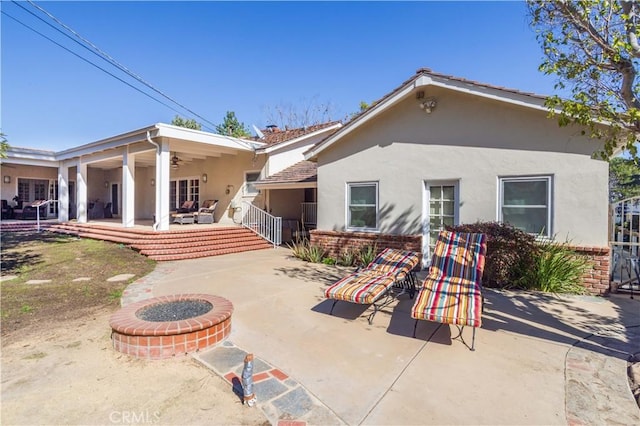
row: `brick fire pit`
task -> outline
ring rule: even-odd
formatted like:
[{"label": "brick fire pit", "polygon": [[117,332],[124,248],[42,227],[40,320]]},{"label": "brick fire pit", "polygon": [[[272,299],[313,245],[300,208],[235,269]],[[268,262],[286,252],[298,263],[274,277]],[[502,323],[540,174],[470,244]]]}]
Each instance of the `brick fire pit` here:
[{"label": "brick fire pit", "polygon": [[[183,294],[152,298],[126,306],[110,317],[114,350],[142,359],[162,359],[194,352],[213,346],[225,339],[231,331],[231,316],[234,306],[227,299],[217,296],[202,294]],[[191,303],[197,306],[200,311],[194,311],[196,316],[190,317],[183,312],[176,312],[177,320],[164,320],[161,315],[153,314],[153,310],[164,312],[171,311],[174,306],[180,311]],[[161,318],[153,321],[145,320],[151,316]]]}]

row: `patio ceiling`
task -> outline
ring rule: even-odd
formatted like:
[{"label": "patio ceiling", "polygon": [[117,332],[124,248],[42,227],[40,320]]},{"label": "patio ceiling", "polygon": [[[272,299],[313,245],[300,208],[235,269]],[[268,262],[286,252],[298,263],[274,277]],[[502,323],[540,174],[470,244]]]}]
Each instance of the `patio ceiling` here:
[{"label": "patio ceiling", "polygon": [[[231,148],[184,140],[167,138],[169,142],[170,152],[172,158],[175,154],[180,160],[180,165],[185,165],[197,160],[205,160],[208,158],[217,158],[223,155],[237,155],[238,150]],[[85,158],[90,164],[92,168],[97,168],[105,170],[114,169],[122,167],[122,150],[119,148],[113,148]],[[137,167],[155,167],[155,147],[147,142],[141,142],[130,145],[130,150],[136,152],[135,157],[135,162]]]}]

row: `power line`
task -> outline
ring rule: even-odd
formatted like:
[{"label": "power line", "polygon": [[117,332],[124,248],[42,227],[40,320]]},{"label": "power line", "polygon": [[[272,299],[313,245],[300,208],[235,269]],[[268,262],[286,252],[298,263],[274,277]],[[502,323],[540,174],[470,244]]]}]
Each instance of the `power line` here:
[{"label": "power line", "polygon": [[95,67],[128,86],[142,94],[157,102],[179,114],[180,112],[175,108],[145,92],[122,79],[101,67],[69,49],[52,39],[26,24],[2,10],[1,12],[2,14],[18,23],[58,46],[68,52],[91,65]]},{"label": "power line", "polygon": [[[68,26],[42,7],[36,4],[32,0],[28,0],[28,3],[39,10],[87,45],[91,46],[95,53],[104,60],[110,63],[136,80],[143,84],[163,97],[177,105],[203,121],[215,127],[216,125],[158,89],[138,75],[116,60],[107,53],[102,50],[90,41],[85,38]],[[11,1],[16,4],[33,15],[42,20],[42,19],[38,17],[19,4],[14,0]],[[85,48],[89,50],[85,45],[81,44]],[[72,38],[67,35],[63,33],[67,37]]]}]

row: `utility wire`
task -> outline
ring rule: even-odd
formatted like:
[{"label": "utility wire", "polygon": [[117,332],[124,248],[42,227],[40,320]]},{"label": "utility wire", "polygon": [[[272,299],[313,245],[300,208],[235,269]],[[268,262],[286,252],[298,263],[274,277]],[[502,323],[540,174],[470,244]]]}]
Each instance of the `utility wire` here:
[{"label": "utility wire", "polygon": [[[42,12],[55,22],[86,44],[82,44],[74,40],[78,44],[91,51],[86,45],[88,45],[93,49],[93,53],[98,55],[104,60],[110,63],[133,78],[157,93],[166,99],[177,105],[203,121],[215,127],[216,125],[158,89],[138,75],[116,60],[93,43],[82,36],[39,5],[35,4],[32,0],[28,0],[28,3]],[[12,2],[42,21],[47,23],[36,15],[31,12],[14,0]],[[56,30],[73,40],[72,38],[58,29],[52,26]]]},{"label": "utility wire", "polygon": [[52,39],[26,24],[2,10],[0,12],[4,15],[46,39],[63,49],[82,60],[95,67],[144,95],[161,104],[179,114],[181,112],[170,105],[158,99],[136,87],[124,80],[101,67],[69,49]]}]

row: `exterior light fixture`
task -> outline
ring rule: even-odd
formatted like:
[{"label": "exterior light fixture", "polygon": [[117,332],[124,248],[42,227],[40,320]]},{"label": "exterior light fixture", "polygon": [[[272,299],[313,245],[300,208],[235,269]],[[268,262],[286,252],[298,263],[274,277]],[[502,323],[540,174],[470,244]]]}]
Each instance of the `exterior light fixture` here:
[{"label": "exterior light fixture", "polygon": [[151,186],[155,186],[155,179],[152,178],[150,182],[151,184]]},{"label": "exterior light fixture", "polygon": [[432,97],[428,97],[423,101],[419,102],[419,107],[425,111],[428,114],[432,113],[432,111],[436,108],[437,104],[437,102],[436,98]]},{"label": "exterior light fixture", "polygon": [[208,176],[205,172],[203,175],[202,173],[202,181],[206,183],[208,180]]},{"label": "exterior light fixture", "polygon": [[109,182],[107,181],[104,182],[104,187],[107,188],[109,187]]},{"label": "exterior light fixture", "polygon": [[7,175],[6,174],[3,178],[3,182],[6,184],[10,183],[11,181],[11,176]]}]

